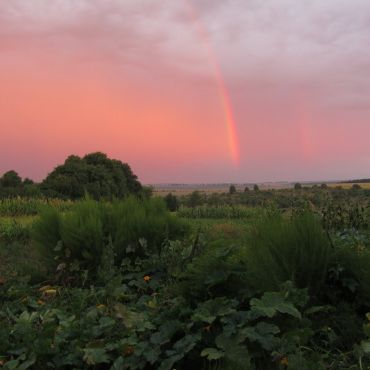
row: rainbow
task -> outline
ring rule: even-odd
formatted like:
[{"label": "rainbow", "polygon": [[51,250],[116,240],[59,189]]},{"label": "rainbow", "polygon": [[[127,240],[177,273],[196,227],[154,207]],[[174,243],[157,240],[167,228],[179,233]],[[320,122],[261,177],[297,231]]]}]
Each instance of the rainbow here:
[{"label": "rainbow", "polygon": [[228,137],[231,159],[236,168],[240,163],[240,154],[239,143],[236,124],[234,116],[232,104],[222,73],[221,69],[213,51],[207,32],[202,25],[191,3],[191,0],[185,0],[185,2],[189,16],[193,23],[199,36],[201,42],[206,50],[210,65],[212,68],[218,92],[223,109],[227,127]]}]

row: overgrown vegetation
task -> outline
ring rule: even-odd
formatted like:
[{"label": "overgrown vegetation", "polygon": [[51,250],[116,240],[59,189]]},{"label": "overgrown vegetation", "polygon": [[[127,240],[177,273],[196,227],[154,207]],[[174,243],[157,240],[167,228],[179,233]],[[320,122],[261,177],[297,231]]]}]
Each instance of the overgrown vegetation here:
[{"label": "overgrown vegetation", "polygon": [[[129,197],[123,200],[99,201],[89,198],[63,206],[50,202],[34,212],[28,212],[25,205],[23,215],[38,213],[32,217],[19,217],[22,211],[13,213],[17,218],[2,218],[0,224],[0,365],[5,369],[165,369],[343,370],[370,369],[370,250],[368,198],[364,190],[307,189],[303,187],[284,192],[247,191],[242,193],[207,195],[200,193],[183,198],[150,199]],[[183,204],[177,212],[178,203]]]}]

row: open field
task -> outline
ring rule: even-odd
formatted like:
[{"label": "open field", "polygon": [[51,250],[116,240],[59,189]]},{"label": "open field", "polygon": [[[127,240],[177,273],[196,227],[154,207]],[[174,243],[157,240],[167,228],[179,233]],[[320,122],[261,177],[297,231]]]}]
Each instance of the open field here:
[{"label": "open field", "polygon": [[347,183],[339,182],[337,183],[328,183],[328,186],[333,187],[338,187],[338,186],[343,188],[344,189],[349,189],[353,187],[353,185],[358,185],[363,189],[370,189],[370,182],[362,183]]},{"label": "open field", "polygon": [[[152,185],[155,195],[162,196],[167,194],[170,192],[180,196],[183,195],[187,195],[195,191],[198,191],[211,194],[212,193],[228,193],[230,185],[235,185],[237,191],[242,192],[244,191],[246,187],[252,190],[254,185],[253,183],[246,183],[244,184],[156,184]],[[262,189],[260,190],[273,189],[278,189],[293,188],[294,184],[286,182],[281,183],[261,183],[257,185]]]},{"label": "open field", "polygon": [[[179,196],[191,194],[192,192],[197,191],[203,192],[208,194],[217,193],[228,193],[231,185],[235,185],[237,192],[243,192],[247,186],[251,190],[253,190],[254,183],[233,184],[188,184],[158,184],[150,185],[153,187],[154,195],[163,196],[170,192]],[[303,187],[309,188],[313,186],[320,186],[324,183],[329,187],[336,187],[340,186],[344,189],[350,189],[355,183],[365,189],[370,189],[370,182],[360,183],[338,182],[322,182],[315,182],[301,183]],[[267,183],[257,183],[257,184],[261,190],[269,190],[290,189],[294,188],[295,183],[291,182],[269,182]]]}]

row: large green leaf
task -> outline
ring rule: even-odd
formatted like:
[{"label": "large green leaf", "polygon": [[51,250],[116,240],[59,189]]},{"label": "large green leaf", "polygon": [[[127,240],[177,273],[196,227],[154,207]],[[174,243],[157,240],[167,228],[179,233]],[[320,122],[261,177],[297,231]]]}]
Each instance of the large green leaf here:
[{"label": "large green leaf", "polygon": [[236,301],[228,299],[224,297],[219,297],[214,299],[207,301],[199,305],[196,310],[192,317],[192,320],[197,321],[201,321],[210,324],[215,321],[217,317],[222,317],[230,314],[235,312]]},{"label": "large green leaf", "polygon": [[241,334],[251,341],[254,342],[258,342],[265,350],[270,351],[279,343],[279,339],[275,337],[275,334],[278,334],[281,330],[275,325],[263,322],[259,322],[255,327],[246,327],[241,330]]},{"label": "large green leaf", "polygon": [[211,361],[212,360],[217,360],[223,357],[224,357],[225,353],[222,351],[215,348],[206,348],[201,352],[201,356],[206,358]]},{"label": "large green leaf", "polygon": [[261,299],[254,298],[250,302],[251,308],[256,317],[266,316],[270,318],[274,317],[278,313],[282,313],[287,314],[296,318],[301,319],[301,313],[296,309],[292,303],[286,301],[284,297],[279,293],[272,292],[268,292],[263,295]]},{"label": "large green leaf", "polygon": [[84,354],[83,358],[85,362],[89,365],[93,365],[103,363],[109,363],[110,359],[104,348],[87,348],[83,350]]},{"label": "large green leaf", "polygon": [[224,359],[228,368],[237,369],[250,370],[254,369],[251,363],[251,358],[246,347],[240,345],[240,338],[235,336],[236,337],[231,337],[221,334],[216,339],[216,343],[217,347],[223,350],[225,354]]}]

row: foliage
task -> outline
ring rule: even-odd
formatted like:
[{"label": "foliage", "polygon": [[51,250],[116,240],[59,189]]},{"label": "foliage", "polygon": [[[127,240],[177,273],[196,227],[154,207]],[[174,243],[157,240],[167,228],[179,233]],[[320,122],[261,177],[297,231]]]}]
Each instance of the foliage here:
[{"label": "foliage", "polygon": [[323,225],[325,229],[329,231],[338,230],[352,229],[357,230],[366,229],[368,226],[368,222],[367,217],[364,206],[359,204],[355,204],[347,202],[345,204],[337,202],[330,202],[323,208],[322,212],[323,220]]},{"label": "foliage", "polygon": [[164,198],[167,208],[169,211],[173,212],[177,211],[179,207],[179,203],[177,197],[171,193],[168,193]]},{"label": "foliage", "polygon": [[230,185],[229,190],[229,194],[235,194],[237,191],[235,185]]},{"label": "foliage", "polygon": [[361,302],[370,302],[370,250],[362,246],[347,245],[345,244],[335,248],[331,260],[331,265],[332,267],[330,271],[331,284],[336,286],[332,291],[342,295],[340,297],[342,300],[345,296],[347,300],[353,301],[356,297]]},{"label": "foliage", "polygon": [[15,241],[26,242],[29,238],[29,225],[16,220],[16,219],[0,219],[0,241],[8,243]]},{"label": "foliage", "polygon": [[58,270],[67,272],[85,270],[96,275],[104,250],[109,244],[113,247],[115,262],[118,266],[125,257],[143,257],[147,252],[154,253],[160,253],[162,244],[168,239],[183,236],[187,228],[185,223],[169,214],[163,201],[157,198],[142,200],[135,198],[128,198],[122,201],[115,201],[111,203],[99,202],[88,198],[77,203],[67,212],[61,212],[54,208],[47,208],[35,222],[32,231],[32,238],[39,245],[40,251],[45,258],[50,261],[55,260],[58,265]]},{"label": "foliage", "polygon": [[57,209],[63,212],[67,210],[72,207],[73,203],[72,201],[58,199],[38,198],[22,198],[18,197],[16,198],[12,198],[0,199],[0,216],[11,216],[9,217],[26,216],[35,215],[39,213],[46,207],[52,207]]},{"label": "foliage", "polygon": [[192,192],[187,200],[187,205],[190,207],[195,207],[201,205],[203,201],[202,197],[199,191],[196,191]]},{"label": "foliage", "polygon": [[26,178],[22,182],[22,179],[16,171],[12,170],[5,173],[0,178],[0,199],[3,198],[15,197],[20,196],[27,197],[40,196],[40,191],[37,185],[31,180]]},{"label": "foliage", "polygon": [[240,258],[241,254],[241,247],[233,246],[228,246],[227,242],[220,240],[205,245],[204,250],[200,255],[196,256],[192,262],[187,266],[178,285],[179,293],[191,302],[213,298],[221,296],[237,297],[239,295],[249,294],[247,282],[246,269],[244,261]]},{"label": "foliage", "polygon": [[74,155],[69,156],[62,165],[57,166],[43,181],[41,185],[42,192],[48,196],[72,199],[82,198],[86,192],[95,199],[106,198],[121,198],[129,194],[138,194],[142,191],[142,187],[133,173],[129,165],[117,160],[110,159],[103,153],[98,152],[88,154],[81,158]]},{"label": "foliage", "polygon": [[[249,369],[272,367],[278,369],[282,357],[295,354],[299,345],[305,342],[297,337],[288,349],[286,339],[293,328],[301,326],[300,302],[297,307],[291,300],[290,296],[294,291],[271,292],[251,299],[246,307],[234,299],[222,297],[201,301],[192,309],[180,298],[169,297],[162,294],[164,281],[153,275],[147,283],[141,275],[146,270],[141,270],[141,274],[128,273],[106,286],[87,289],[52,286],[18,287],[17,291],[7,282],[1,289],[5,298],[1,303],[0,351],[5,369],[52,368],[83,368],[90,369],[107,366],[113,369],[172,369],[203,368],[217,361],[220,368]],[[152,295],[153,289],[157,289],[158,295]],[[148,267],[141,263],[140,269]]]},{"label": "foliage", "polygon": [[3,187],[16,187],[21,186],[22,182],[22,180],[18,173],[12,170],[2,174],[4,175],[0,178],[0,182]]},{"label": "foliage", "polygon": [[308,288],[313,292],[317,292],[325,280],[330,254],[330,246],[327,238],[320,224],[320,220],[311,213],[297,214],[291,221],[284,220],[279,216],[268,217],[256,223],[251,235],[245,254],[245,259],[250,280],[253,287],[262,291],[275,289],[285,281],[290,280],[299,288]]},{"label": "foliage", "polygon": [[[369,330],[370,293],[370,251],[368,195],[365,190],[305,188],[300,191],[288,190],[196,195],[200,204],[187,208],[190,196],[180,198],[182,218],[168,212],[164,200],[130,198],[109,202],[87,199],[61,207],[41,207],[41,213],[31,228],[32,243],[27,235],[30,225],[22,218],[0,220],[0,230],[9,230],[0,239],[0,367],[6,369],[106,369],[183,370],[187,369],[320,370],[363,370],[370,367]],[[240,218],[226,217],[239,209],[247,214]],[[197,212],[202,212],[207,218],[189,218]]]},{"label": "foliage", "polygon": [[202,205],[204,206],[190,207],[186,207],[182,206],[179,208],[178,215],[181,217],[191,218],[198,219],[206,218],[215,219],[222,219],[220,218],[229,219],[235,219],[250,218],[256,214],[255,210],[248,207],[242,206],[232,206],[228,205],[220,206],[212,206]]}]

